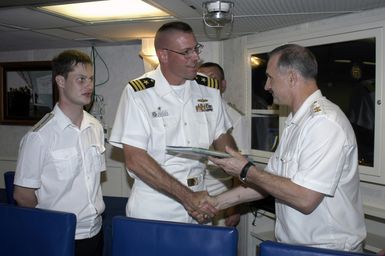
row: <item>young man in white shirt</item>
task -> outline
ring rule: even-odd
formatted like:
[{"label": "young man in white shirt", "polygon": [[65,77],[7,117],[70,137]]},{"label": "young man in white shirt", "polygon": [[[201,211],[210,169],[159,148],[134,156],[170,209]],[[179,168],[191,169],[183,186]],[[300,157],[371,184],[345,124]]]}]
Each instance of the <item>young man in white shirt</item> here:
[{"label": "young man in white shirt", "polygon": [[59,99],[52,112],[43,117],[23,138],[21,142],[14,182],[15,186],[14,197],[19,206],[40,208],[75,213],[77,218],[75,240],[75,256],[102,256],[103,250],[102,214],[105,207],[103,200],[100,182],[100,173],[106,169],[105,162],[104,133],[101,125],[98,120],[83,110],[83,107],[91,102],[94,86],[94,77],[91,58],[87,55],[75,50],[66,50],[52,60],[52,72],[59,94]]}]

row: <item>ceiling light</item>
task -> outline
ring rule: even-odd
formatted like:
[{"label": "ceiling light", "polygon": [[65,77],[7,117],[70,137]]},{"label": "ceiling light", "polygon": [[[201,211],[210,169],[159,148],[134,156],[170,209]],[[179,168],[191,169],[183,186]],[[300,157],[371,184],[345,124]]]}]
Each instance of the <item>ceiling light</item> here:
[{"label": "ceiling light", "polygon": [[345,59],[335,59],[334,62],[337,63],[351,63],[351,60]]},{"label": "ceiling light", "polygon": [[251,66],[256,67],[257,67],[265,63],[265,60],[262,59],[256,56],[251,56],[250,59]]},{"label": "ceiling light", "polygon": [[79,3],[58,5],[54,5],[39,7],[39,9],[68,17],[90,23],[103,22],[118,21],[129,20],[169,18],[171,17],[169,14],[140,0],[130,0],[129,2],[126,0],[109,0],[107,1],[99,1]]},{"label": "ceiling light", "polygon": [[229,1],[209,1],[203,3],[203,19],[205,23],[208,27],[221,28],[225,26],[225,25],[233,22],[233,15],[232,11],[233,9],[234,3]]},{"label": "ceiling light", "polygon": [[143,38],[142,41],[141,51],[139,54],[142,58],[144,62],[144,68],[146,72],[156,69],[159,63],[154,46],[154,38]]}]

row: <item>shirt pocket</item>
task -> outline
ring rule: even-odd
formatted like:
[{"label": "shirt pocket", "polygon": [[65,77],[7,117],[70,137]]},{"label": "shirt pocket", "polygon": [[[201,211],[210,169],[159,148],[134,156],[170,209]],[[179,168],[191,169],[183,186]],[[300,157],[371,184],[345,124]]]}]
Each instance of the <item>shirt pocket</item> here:
[{"label": "shirt pocket", "polygon": [[90,164],[90,171],[94,173],[98,173],[103,171],[106,169],[105,160],[105,147],[102,145],[91,145],[88,149],[86,154],[87,160],[86,162]]},{"label": "shirt pocket", "polygon": [[199,143],[199,147],[203,147],[208,148],[212,143],[214,136],[213,130],[213,125],[210,124],[210,115],[205,114],[198,117],[197,116],[196,124],[197,126],[195,130],[194,130],[197,135],[198,143]]},{"label": "shirt pocket", "polygon": [[[169,141],[171,136],[169,135],[171,132],[170,130],[174,129],[174,125],[172,121],[173,118],[162,117],[160,118],[154,118],[151,123],[151,134],[148,143],[147,147],[147,151],[155,160],[161,164],[165,162],[165,151],[166,145],[172,145],[170,141]],[[170,122],[166,122],[165,119],[170,120]]]},{"label": "shirt pocket", "polygon": [[51,154],[53,161],[58,177],[59,180],[66,180],[70,179],[76,175],[76,174],[79,170],[79,166],[81,163],[81,158],[79,152],[73,147],[74,148],[69,148],[56,150],[51,152]]},{"label": "shirt pocket", "polygon": [[172,143],[175,143],[175,139],[178,138],[178,133],[179,135],[181,131],[178,126],[178,122],[176,117],[172,116],[167,116],[162,118],[162,124],[165,137],[166,145],[175,145]]},{"label": "shirt pocket", "polygon": [[295,159],[293,152],[288,152],[282,156],[280,160],[281,160],[282,165],[282,169],[283,173],[281,175],[290,179],[294,177],[298,170],[298,162],[296,157]]}]

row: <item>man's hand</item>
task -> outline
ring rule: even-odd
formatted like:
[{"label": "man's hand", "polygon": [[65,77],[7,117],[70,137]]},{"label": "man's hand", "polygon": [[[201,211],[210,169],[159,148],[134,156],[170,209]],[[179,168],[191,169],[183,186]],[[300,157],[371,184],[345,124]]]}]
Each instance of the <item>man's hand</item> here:
[{"label": "man's hand", "polygon": [[209,195],[207,191],[200,191],[198,192],[194,192],[193,195],[193,207],[186,208],[189,214],[200,223],[205,223],[207,222],[217,214],[218,210],[214,207],[215,202]]},{"label": "man's hand", "polygon": [[248,160],[238,152],[226,146],[226,152],[230,154],[233,157],[225,158],[221,158],[223,159],[213,157],[209,157],[209,160],[213,162],[215,164],[220,167],[224,170],[230,175],[237,177],[240,173],[245,164],[249,161]]},{"label": "man's hand", "polygon": [[238,225],[240,221],[240,215],[237,211],[236,207],[230,207],[232,208],[228,208],[225,213],[225,225],[229,227],[233,227]]}]

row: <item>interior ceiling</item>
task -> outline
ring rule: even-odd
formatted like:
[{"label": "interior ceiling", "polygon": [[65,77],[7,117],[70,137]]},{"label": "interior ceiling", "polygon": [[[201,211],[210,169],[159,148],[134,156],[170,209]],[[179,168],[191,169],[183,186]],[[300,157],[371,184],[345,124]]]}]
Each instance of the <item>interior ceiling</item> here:
[{"label": "interior ceiling", "polygon": [[[109,23],[87,24],[74,20],[63,18],[37,10],[35,7],[44,4],[78,2],[80,1],[36,0],[0,0],[0,51],[28,50],[35,49],[80,47],[119,44],[128,44],[144,38],[153,37],[158,27],[171,20],[122,21]],[[234,0],[234,20],[231,37],[237,37],[245,35],[328,18],[335,16],[359,12],[366,10],[385,7],[385,0],[238,0]],[[202,3],[208,0],[145,0],[145,1],[164,10],[172,15],[173,19],[185,21],[192,26],[199,41],[218,40],[214,29],[208,28],[204,25],[202,18]],[[227,34],[222,32],[220,39],[228,38]],[[128,6],[131,0],[126,0]]]}]

